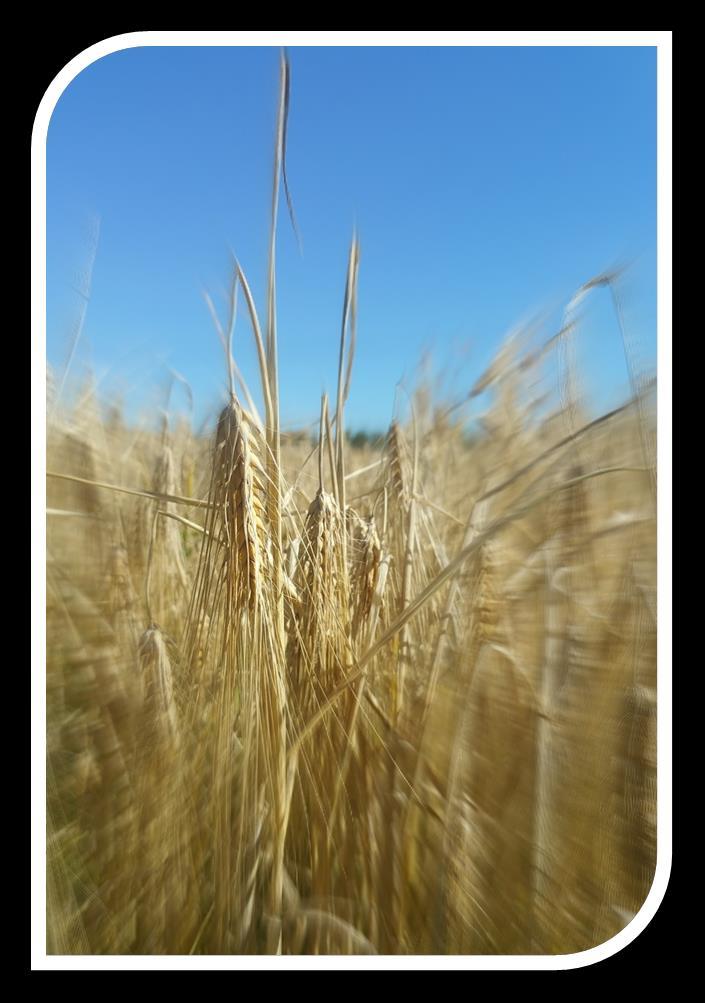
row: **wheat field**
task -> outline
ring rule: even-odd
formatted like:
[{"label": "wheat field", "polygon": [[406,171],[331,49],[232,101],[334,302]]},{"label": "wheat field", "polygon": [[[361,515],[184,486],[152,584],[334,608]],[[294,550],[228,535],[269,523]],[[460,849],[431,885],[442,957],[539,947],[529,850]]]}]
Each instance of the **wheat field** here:
[{"label": "wheat field", "polygon": [[[284,60],[275,159],[267,301],[260,317],[241,263],[233,262],[230,317],[213,316],[223,345],[229,397],[206,437],[167,411],[149,428],[136,429],[117,408],[108,414],[90,383],[69,394],[49,382],[47,402],[47,951],[51,954],[185,955],[260,954],[562,954],[587,950],[621,931],[642,906],[653,880],[656,855],[656,537],[654,384],[633,373],[632,399],[597,418],[584,410],[571,357],[572,317],[538,349],[512,338],[466,396],[488,399],[481,430],[469,437],[463,412],[419,385],[380,443],[353,446],[345,426],[345,403],[353,380],[360,245],[353,237],[345,286],[336,395],[321,400],[319,428],[311,437],[285,435],[280,427],[275,245],[288,87]],[[231,353],[237,301],[258,347],[260,386],[247,388]],[[555,362],[559,375],[553,407],[534,390]],[[586,284],[578,295],[617,288],[608,273]]]}]

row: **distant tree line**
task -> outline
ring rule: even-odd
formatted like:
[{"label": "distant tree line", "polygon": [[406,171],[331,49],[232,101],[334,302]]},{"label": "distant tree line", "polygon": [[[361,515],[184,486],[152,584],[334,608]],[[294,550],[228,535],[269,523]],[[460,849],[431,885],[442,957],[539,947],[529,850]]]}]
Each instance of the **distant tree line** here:
[{"label": "distant tree line", "polygon": [[[383,448],[387,433],[377,430],[358,429],[353,431],[349,430],[345,432],[346,442],[349,447],[359,449],[368,448],[378,450]],[[282,438],[291,442],[308,442],[312,448],[316,446],[318,441],[318,432],[316,428],[316,431],[310,430],[290,431],[282,434]],[[464,430],[463,438],[465,445],[470,448],[478,444],[484,436],[482,430],[477,427]]]}]

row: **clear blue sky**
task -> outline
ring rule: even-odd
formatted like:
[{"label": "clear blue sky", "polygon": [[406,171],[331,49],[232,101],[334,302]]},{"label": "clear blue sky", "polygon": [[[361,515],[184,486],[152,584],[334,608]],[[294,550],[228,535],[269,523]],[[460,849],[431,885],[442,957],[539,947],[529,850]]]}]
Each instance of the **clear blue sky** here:
[{"label": "clear blue sky", "polygon": [[[280,218],[278,268],[281,404],[284,424],[314,420],[322,388],[334,393],[346,257],[354,224],[361,240],[358,345],[348,416],[348,427],[382,429],[389,420],[397,381],[411,378],[425,348],[448,374],[448,392],[467,391],[511,327],[546,310],[548,335],[576,286],[618,261],[631,260],[626,299],[627,319],[645,365],[656,365],[656,50],[652,48],[350,48],[291,48],[292,86],[288,141],[288,176],[304,250],[300,253],[283,204]],[[263,317],[274,126],[278,81],[278,50],[267,48],[142,47],[108,55],[83,71],[62,94],[50,123],[47,154],[48,362],[61,369],[81,305],[73,288],[88,256],[87,227],[94,214],[101,216],[100,237],[82,343],[73,365],[78,376],[90,362],[107,390],[123,389],[131,414],[153,405],[167,365],[181,372],[192,385],[200,421],[225,395],[224,358],[201,293],[205,287],[223,309],[231,246],[243,264]],[[602,407],[627,394],[627,376],[622,347],[606,293],[597,293],[585,316],[579,345],[586,383]],[[257,384],[250,329],[242,309],[235,335],[234,353],[253,386]]]}]

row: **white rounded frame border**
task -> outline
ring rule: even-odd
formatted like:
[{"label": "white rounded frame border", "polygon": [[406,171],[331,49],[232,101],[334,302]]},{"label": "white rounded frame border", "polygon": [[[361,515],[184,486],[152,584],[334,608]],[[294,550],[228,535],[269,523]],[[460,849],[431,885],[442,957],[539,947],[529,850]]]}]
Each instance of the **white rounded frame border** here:
[{"label": "white rounded frame border", "polygon": [[[303,969],[418,970],[565,970],[589,966],[613,956],[633,942],[652,920],[665,896],[672,868],[672,451],[672,31],[455,31],[309,32],[145,31],[121,34],[102,40],[76,55],[54,78],[41,100],[34,122],[31,153],[32,341],[31,486],[32,633],[31,894],[31,970],[225,970],[240,969],[299,970]],[[114,52],[134,47],[165,46],[284,46],[648,46],[657,48],[657,230],[658,418],[657,451],[659,468],[657,521],[658,613],[657,650],[657,862],[652,886],[640,910],[622,931],[602,944],[582,952],[567,955],[371,956],[360,957],[150,956],[46,955],[46,772],[45,768],[46,654],[46,490],[46,145],[49,122],[59,99],[71,81],[89,65]]]}]

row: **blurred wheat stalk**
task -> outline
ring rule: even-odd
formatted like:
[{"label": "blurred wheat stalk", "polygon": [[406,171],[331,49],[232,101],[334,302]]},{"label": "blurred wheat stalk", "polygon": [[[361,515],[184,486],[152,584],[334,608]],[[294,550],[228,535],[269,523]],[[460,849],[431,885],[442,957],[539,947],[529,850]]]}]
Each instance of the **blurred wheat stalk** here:
[{"label": "blurred wheat stalk", "polygon": [[[599,944],[624,927],[648,894],[656,862],[655,484],[653,386],[635,381],[632,401],[595,421],[581,415],[570,356],[573,320],[539,352],[525,353],[513,339],[470,393],[492,394],[483,435],[468,444],[461,418],[417,390],[408,424],[394,421],[381,451],[346,447],[344,416],[354,357],[359,247],[353,238],[345,287],[337,394],[332,415],[324,397],[316,452],[282,439],[279,426],[275,281],[275,234],[288,105],[288,67],[284,59],[274,176],[266,325],[262,328],[243,270],[235,261],[228,323],[216,322],[226,353],[231,393],[211,445],[165,415],[159,435],[129,428],[117,411],[105,420],[91,386],[69,404],[52,400],[48,430],[47,597],[47,932],[49,953],[187,954],[192,953],[567,953]],[[263,419],[231,356],[238,292],[242,293],[259,352]],[[563,406],[548,414],[531,390],[541,366],[554,351],[564,352]],[[610,286],[614,278],[603,276],[583,287]]]}]

